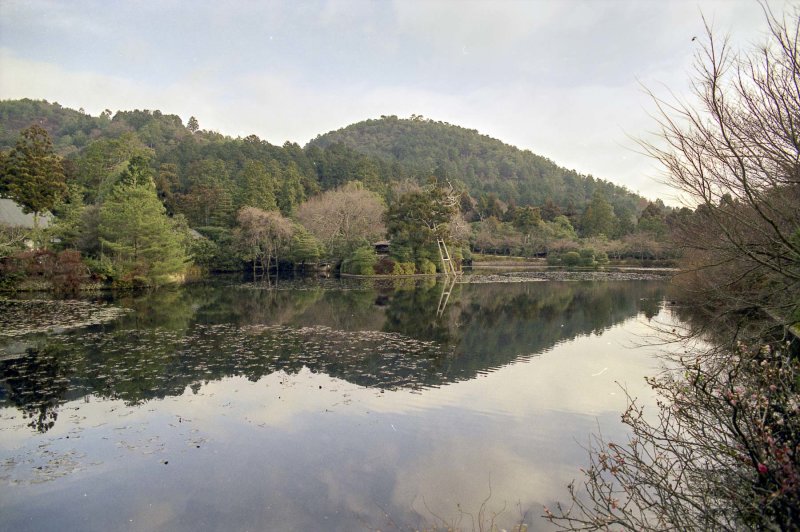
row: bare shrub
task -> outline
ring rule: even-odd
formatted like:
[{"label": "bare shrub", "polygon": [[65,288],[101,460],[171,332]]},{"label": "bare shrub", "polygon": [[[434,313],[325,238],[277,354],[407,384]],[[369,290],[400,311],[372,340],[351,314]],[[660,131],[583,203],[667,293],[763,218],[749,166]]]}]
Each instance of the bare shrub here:
[{"label": "bare shrub", "polygon": [[384,236],[386,232],[383,219],[386,208],[379,196],[355,183],[351,182],[337,189],[325,192],[308,200],[299,206],[296,215],[297,220],[324,245],[329,254],[341,258],[350,254],[355,248],[364,243],[372,243]]},{"label": "bare shrub", "polygon": [[767,45],[745,53],[733,53],[727,40],[716,40],[708,28],[708,44],[699,52],[695,87],[699,105],[659,101],[662,144],[644,147],[666,166],[670,181],[696,210],[678,229],[678,242],[685,250],[681,282],[689,291],[692,312],[702,318],[691,322],[683,341],[702,339],[704,343],[686,345],[683,356],[670,360],[664,373],[648,381],[658,395],[657,420],[653,423],[633,396],[622,419],[632,433],[627,442],[614,444],[596,435],[581,486],[569,485],[571,503],[545,510],[545,517],[562,529],[579,530],[795,530],[800,520],[800,364],[797,341],[784,331],[800,319],[800,76],[800,22],[797,9],[780,19],[764,8],[771,31]]}]

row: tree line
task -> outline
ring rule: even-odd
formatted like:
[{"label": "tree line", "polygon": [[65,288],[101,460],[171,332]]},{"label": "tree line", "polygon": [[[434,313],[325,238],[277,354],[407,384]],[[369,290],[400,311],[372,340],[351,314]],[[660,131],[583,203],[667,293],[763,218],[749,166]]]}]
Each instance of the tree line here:
[{"label": "tree line", "polygon": [[[356,150],[340,142],[272,145],[253,135],[235,139],[202,129],[193,116],[184,127],[181,118],[156,111],[106,111],[95,117],[42,101],[20,100],[0,102],[0,117],[6,126],[1,134],[3,179],[0,192],[34,214],[34,251],[24,251],[17,231],[3,227],[4,278],[7,285],[39,270],[64,270],[65,283],[75,285],[87,274],[98,280],[111,280],[119,285],[164,283],[179,279],[194,270],[227,271],[250,267],[255,274],[283,264],[304,267],[324,261],[351,273],[432,273],[441,268],[435,239],[446,238],[456,261],[470,260],[472,252],[547,257],[554,264],[597,265],[608,259],[654,259],[671,257],[667,237],[676,220],[691,213],[668,208],[658,200],[649,203],[609,184],[594,187],[592,198],[582,206],[550,197],[538,205],[517,203],[513,197],[486,191],[450,174],[453,166],[446,158],[429,171],[420,173],[416,159],[390,160]],[[391,256],[380,261],[372,248],[374,241],[391,238]],[[39,216],[47,211],[55,217],[45,232],[38,227]],[[440,138],[447,132],[463,136],[463,129],[448,125],[436,130]],[[443,191],[459,197],[444,210],[440,209]],[[615,208],[621,198],[634,203],[633,213]],[[465,137],[487,142],[473,131]],[[390,125],[398,121],[388,117],[382,121]],[[584,184],[599,184],[589,176]]]}]

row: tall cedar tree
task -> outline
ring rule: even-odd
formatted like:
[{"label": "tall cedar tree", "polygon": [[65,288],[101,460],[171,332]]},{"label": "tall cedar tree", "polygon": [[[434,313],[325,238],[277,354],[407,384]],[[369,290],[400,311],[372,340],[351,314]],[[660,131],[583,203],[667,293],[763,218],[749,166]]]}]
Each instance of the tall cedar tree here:
[{"label": "tall cedar tree", "polygon": [[1,190],[20,205],[25,213],[34,213],[34,230],[38,233],[40,214],[51,209],[59,202],[66,192],[65,178],[61,158],[54,152],[52,142],[46,130],[38,125],[33,125],[21,132],[20,137],[14,147],[5,159],[2,170],[3,182]]}]

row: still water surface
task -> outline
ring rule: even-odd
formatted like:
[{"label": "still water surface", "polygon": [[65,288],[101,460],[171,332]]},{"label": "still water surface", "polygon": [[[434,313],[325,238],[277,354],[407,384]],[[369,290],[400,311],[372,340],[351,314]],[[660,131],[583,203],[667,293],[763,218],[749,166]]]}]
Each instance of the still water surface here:
[{"label": "still water surface", "polygon": [[642,377],[657,370],[656,347],[641,346],[653,323],[668,321],[664,281],[595,281],[456,284],[448,298],[448,286],[432,281],[295,280],[270,289],[258,284],[216,283],[139,295],[72,302],[0,301],[0,530],[393,530],[455,523],[466,530],[478,527],[478,512],[508,529],[522,520],[533,530],[547,529],[539,517],[543,506],[566,496],[565,487],[587,460],[583,446],[598,428],[610,439],[625,438],[619,415],[626,403],[617,381],[641,398],[650,396]]}]

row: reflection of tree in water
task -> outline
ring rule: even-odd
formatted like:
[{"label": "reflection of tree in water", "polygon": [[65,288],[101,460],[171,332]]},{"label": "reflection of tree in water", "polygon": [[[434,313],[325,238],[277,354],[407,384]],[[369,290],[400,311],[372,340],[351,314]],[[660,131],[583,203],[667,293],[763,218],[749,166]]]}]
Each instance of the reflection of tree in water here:
[{"label": "reflection of tree in water", "polygon": [[650,320],[656,316],[660,312],[662,303],[661,299],[649,298],[644,298],[640,303],[641,311],[648,320]]},{"label": "reflection of tree in water", "polygon": [[[440,319],[437,314],[442,288],[441,283],[428,283],[417,286],[415,290],[398,290],[390,294],[386,314],[386,320],[382,327],[386,331],[397,332],[415,338],[434,341],[447,345],[451,342],[454,328],[449,321]],[[450,302],[451,308],[444,314],[449,317],[455,315],[451,310],[458,307],[458,299],[457,290],[453,291]]]},{"label": "reflection of tree in water", "polygon": [[[132,309],[134,312],[127,314],[122,322],[122,326],[138,329],[145,329],[157,327],[172,330],[183,330],[189,325],[194,316],[196,310],[195,305],[196,301],[204,299],[202,289],[198,287],[191,292],[177,289],[171,289],[155,290],[144,293],[132,295],[125,293],[114,302],[121,306]],[[117,324],[114,328],[118,328],[121,324]]]},{"label": "reflection of tree in water", "polygon": [[380,295],[374,290],[352,290],[343,292],[324,291],[321,296],[314,304],[307,307],[304,312],[295,314],[295,320],[283,322],[299,326],[313,326],[323,324],[337,330],[351,331],[364,330],[379,330],[385,320],[383,310],[379,304]]},{"label": "reflection of tree in water", "polygon": [[451,310],[458,314],[457,327],[453,333],[453,350],[456,360],[451,363],[453,372],[468,374],[505,365],[523,356],[541,353],[564,341],[583,335],[596,334],[612,326],[637,315],[643,304],[652,302],[660,307],[665,288],[662,283],[634,282],[581,283],[577,282],[517,283],[500,290],[490,285],[472,285],[463,291],[460,306]]},{"label": "reflection of tree in water", "polygon": [[302,315],[323,296],[324,291],[318,288],[294,291],[286,290],[256,289],[249,289],[234,286],[222,291],[216,289],[217,298],[215,302],[204,305],[200,314],[200,319],[205,323],[232,323],[242,325],[270,323],[283,323],[292,321],[297,315]]},{"label": "reflection of tree in water", "polygon": [[45,432],[53,427],[58,417],[57,407],[66,399],[70,386],[70,378],[72,373],[66,351],[56,344],[48,346],[32,348],[28,348],[24,356],[20,358],[3,362],[0,366],[3,378],[0,395],[0,404],[9,403],[20,408],[25,418],[29,419],[28,426],[40,432]]},{"label": "reflection of tree in water", "polygon": [[[277,371],[296,373],[304,367],[361,385],[385,388],[435,386],[473,378],[478,374],[546,350],[560,342],[582,335],[597,333],[642,311],[653,312],[663,298],[664,284],[648,282],[566,283],[531,283],[457,286],[443,316],[436,316],[442,285],[430,281],[409,286],[380,285],[350,290],[250,290],[233,287],[202,287],[146,296],[127,303],[151,318],[123,318],[113,330],[111,325],[61,335],[58,343],[30,352],[22,358],[1,363],[6,394],[0,402],[17,406],[36,419],[32,427],[45,431],[55,422],[55,406],[67,396],[78,397],[88,393],[133,404],[184,393],[188,387],[197,392],[203,382],[241,375],[253,381]],[[169,319],[170,308],[176,308],[175,316]]]}]

